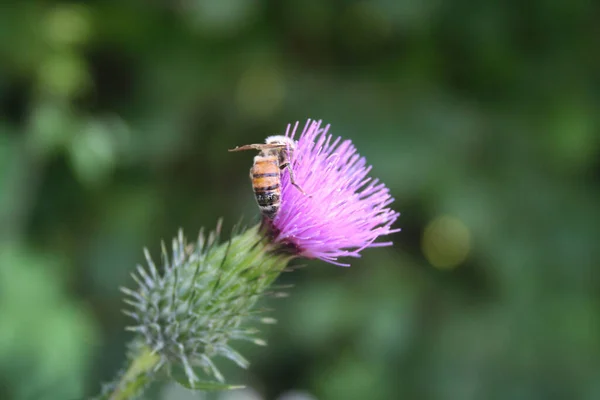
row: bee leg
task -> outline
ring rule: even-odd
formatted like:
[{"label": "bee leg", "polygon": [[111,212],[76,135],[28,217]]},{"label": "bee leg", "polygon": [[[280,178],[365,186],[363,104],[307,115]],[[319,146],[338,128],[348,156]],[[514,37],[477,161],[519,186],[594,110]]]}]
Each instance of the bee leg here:
[{"label": "bee leg", "polygon": [[311,197],[313,196],[311,196],[304,192],[304,191],[295,181],[293,170],[290,163],[288,162],[280,165],[280,169],[282,169],[287,168],[290,174],[290,180],[292,184],[293,185],[302,193],[306,196]]}]

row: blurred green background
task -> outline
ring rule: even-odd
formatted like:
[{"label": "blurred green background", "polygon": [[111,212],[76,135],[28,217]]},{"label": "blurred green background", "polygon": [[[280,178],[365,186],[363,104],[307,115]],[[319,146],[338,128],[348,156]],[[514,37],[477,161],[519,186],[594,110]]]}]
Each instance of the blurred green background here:
[{"label": "blurred green background", "polygon": [[[84,2],[30,1],[6,2],[0,8],[0,399],[76,399],[92,395],[124,365],[125,345],[129,339],[119,286],[134,286],[129,275],[147,245],[156,256],[161,238],[172,238],[180,226],[192,238],[202,225],[211,228],[222,215],[226,233],[243,214],[250,223],[259,219],[247,175],[253,154],[228,154],[226,149],[282,132],[288,122],[316,117],[332,124],[332,133],[351,139],[396,197],[394,208],[402,212],[394,247],[368,250],[348,269],[317,262],[280,278],[295,285],[289,298],[268,300],[279,323],[265,330],[268,348],[239,345],[253,363],[247,372],[221,363],[231,383],[248,384],[249,390],[213,395],[217,399],[600,399],[600,278],[598,274],[600,226],[600,66],[598,5],[587,1],[398,1],[99,0]],[[173,386],[156,384],[146,398],[178,400],[204,398]]]}]

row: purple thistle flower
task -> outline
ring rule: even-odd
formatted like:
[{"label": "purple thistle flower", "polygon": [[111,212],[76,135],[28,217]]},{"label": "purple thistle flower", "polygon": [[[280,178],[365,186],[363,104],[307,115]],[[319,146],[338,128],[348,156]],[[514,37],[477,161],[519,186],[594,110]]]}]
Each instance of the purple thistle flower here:
[{"label": "purple thistle flower", "polygon": [[[339,266],[350,266],[337,261],[339,257],[360,257],[360,252],[367,247],[390,246],[392,242],[374,242],[378,237],[400,231],[400,229],[390,229],[400,214],[387,207],[395,200],[391,196],[387,187],[376,179],[368,177],[371,167],[366,165],[366,159],[360,156],[350,140],[333,139],[332,135],[328,134],[329,124],[321,129],[321,121],[312,121],[309,118],[291,156],[295,180],[307,194],[306,196],[291,184],[289,173],[285,169],[282,175],[281,205],[278,213],[271,223],[274,242],[293,247],[299,255],[308,258],[317,258]],[[285,135],[293,139],[298,125],[298,121],[291,132],[289,124]]]}]

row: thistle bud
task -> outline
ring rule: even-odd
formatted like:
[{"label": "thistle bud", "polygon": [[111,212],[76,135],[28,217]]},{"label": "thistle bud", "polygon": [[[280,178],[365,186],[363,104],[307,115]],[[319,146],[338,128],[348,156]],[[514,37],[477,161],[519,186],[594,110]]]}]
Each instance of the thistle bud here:
[{"label": "thistle bud", "polygon": [[[177,379],[176,370],[182,370],[186,379],[179,382],[192,389],[218,389],[231,388],[213,361],[218,357],[223,357],[243,368],[248,367],[249,361],[235,349],[235,341],[247,341],[257,344],[265,344],[264,339],[260,338],[256,323],[274,323],[273,319],[264,317],[262,310],[254,308],[256,304],[287,264],[291,256],[277,251],[262,233],[258,226],[233,234],[227,242],[219,243],[221,223],[207,236],[201,231],[196,243],[188,243],[180,230],[178,237],[173,240],[170,252],[163,243],[160,266],[156,264],[145,249],[146,267],[138,266],[136,272],[132,275],[137,284],[137,289],[122,288],[128,307],[123,311],[135,321],[128,329],[136,334],[130,357],[134,362],[130,362],[130,368],[121,375],[119,382],[108,387],[106,394],[112,393],[110,399],[130,398],[132,388],[143,388],[143,381],[150,381],[147,375],[165,372]],[[140,360],[145,360],[145,365],[139,365]]]}]

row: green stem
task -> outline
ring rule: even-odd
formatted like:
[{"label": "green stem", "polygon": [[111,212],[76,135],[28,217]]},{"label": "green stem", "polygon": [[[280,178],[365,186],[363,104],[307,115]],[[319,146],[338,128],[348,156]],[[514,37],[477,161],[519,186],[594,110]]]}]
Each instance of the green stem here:
[{"label": "green stem", "polygon": [[119,382],[114,389],[108,396],[108,400],[126,400],[131,398],[138,394],[146,384],[150,373],[156,368],[160,360],[160,356],[150,350],[147,346],[143,346],[139,350],[138,354],[131,362],[128,368],[121,378]]}]

